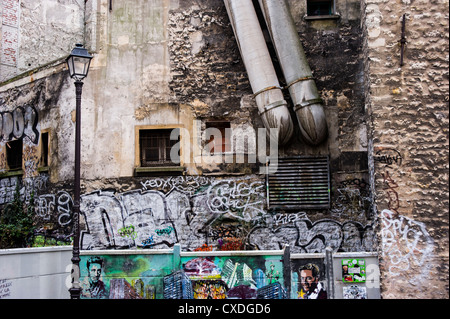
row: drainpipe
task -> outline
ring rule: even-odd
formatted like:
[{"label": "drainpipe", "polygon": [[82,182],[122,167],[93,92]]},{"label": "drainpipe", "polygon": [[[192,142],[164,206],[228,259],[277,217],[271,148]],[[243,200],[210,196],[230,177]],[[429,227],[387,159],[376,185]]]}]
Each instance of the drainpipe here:
[{"label": "drainpipe", "polygon": [[309,66],[291,14],[286,0],[259,0],[260,5],[282,69],[286,80],[290,95],[294,104],[294,108],[303,138],[310,144],[315,146],[320,144],[327,139],[328,131],[326,119],[323,107],[323,102],[318,92],[311,70]]},{"label": "drainpipe", "polygon": [[264,37],[252,0],[224,0],[224,1],[232,26],[249,79],[262,120],[271,138],[276,138],[276,134],[272,128],[278,129],[278,141],[279,145],[284,145],[289,141],[293,134],[294,130],[292,119],[275,71]]}]

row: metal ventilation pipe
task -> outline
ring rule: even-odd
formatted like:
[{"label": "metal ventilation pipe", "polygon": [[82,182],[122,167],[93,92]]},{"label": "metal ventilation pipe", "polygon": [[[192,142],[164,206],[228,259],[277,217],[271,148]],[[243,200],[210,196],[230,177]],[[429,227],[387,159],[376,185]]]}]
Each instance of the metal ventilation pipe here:
[{"label": "metal ventilation pipe", "polygon": [[[278,141],[279,145],[284,145],[290,140],[293,134],[294,130],[292,119],[275,71],[254,6],[251,0],[224,0],[225,4],[233,29],[248,75],[258,108],[264,124],[269,134],[274,132],[270,128],[278,128]],[[272,134],[271,138],[276,137]]]},{"label": "metal ventilation pipe", "polygon": [[293,18],[289,10],[286,0],[259,0],[260,5],[263,12],[266,23],[286,80],[288,89],[294,104],[294,108],[300,127],[301,134],[307,142],[313,145],[317,145],[323,142],[328,137],[328,128],[323,107],[323,102],[319,95],[314,79],[297,32]]}]

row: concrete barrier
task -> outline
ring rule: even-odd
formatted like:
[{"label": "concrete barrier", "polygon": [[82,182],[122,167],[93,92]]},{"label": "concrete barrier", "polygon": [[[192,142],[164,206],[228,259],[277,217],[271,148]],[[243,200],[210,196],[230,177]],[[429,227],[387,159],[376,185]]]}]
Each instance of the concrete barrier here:
[{"label": "concrete barrier", "polygon": [[12,249],[0,250],[0,299],[66,299],[70,298],[69,290],[71,283],[70,275],[72,264],[71,260],[72,254],[72,246],[65,246],[63,247],[29,248],[21,249]]}]

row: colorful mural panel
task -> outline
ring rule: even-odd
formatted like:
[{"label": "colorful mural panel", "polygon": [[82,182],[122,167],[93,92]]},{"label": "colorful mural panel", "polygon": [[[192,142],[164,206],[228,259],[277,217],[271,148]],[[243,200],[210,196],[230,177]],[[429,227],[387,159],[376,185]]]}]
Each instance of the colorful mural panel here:
[{"label": "colorful mural panel", "polygon": [[125,254],[118,254],[108,255],[86,255],[82,256],[80,265],[81,269],[82,298],[89,299],[254,299],[283,298],[287,297],[284,287],[284,281],[282,256],[225,256],[203,257],[180,257],[180,263],[176,262],[173,254],[143,254],[139,255]]},{"label": "colorful mural panel", "polygon": [[292,282],[291,299],[328,299],[328,296],[325,277],[325,263],[323,259],[304,259],[300,260],[295,260],[291,261],[292,277]]},{"label": "colorful mural panel", "polygon": [[182,267],[185,272],[192,281],[194,286],[194,299],[256,299],[258,295],[259,290],[274,283],[279,283],[280,286],[284,286],[283,265],[281,256],[223,256],[219,257],[210,257],[182,258]]},{"label": "colorful mural panel", "polygon": [[93,256],[82,256],[80,264],[80,279],[82,286],[82,298],[89,299],[163,299],[163,291],[162,278],[173,272],[173,259],[172,255],[149,255],[142,254],[138,255],[115,255]]}]

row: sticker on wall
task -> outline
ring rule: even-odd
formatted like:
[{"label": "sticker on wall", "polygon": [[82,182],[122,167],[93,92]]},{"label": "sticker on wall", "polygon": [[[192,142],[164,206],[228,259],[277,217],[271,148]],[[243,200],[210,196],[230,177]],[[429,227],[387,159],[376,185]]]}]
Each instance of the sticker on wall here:
[{"label": "sticker on wall", "polygon": [[366,287],[362,286],[352,285],[351,286],[347,286],[343,287],[343,295],[344,299],[367,299],[367,292]]},{"label": "sticker on wall", "polygon": [[343,259],[342,262],[342,276],[343,282],[351,282],[362,283],[366,282],[366,277],[365,260],[363,259]]}]

